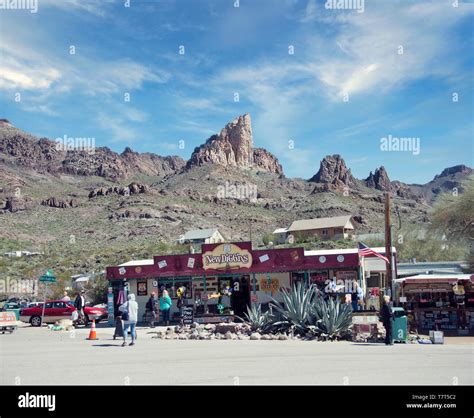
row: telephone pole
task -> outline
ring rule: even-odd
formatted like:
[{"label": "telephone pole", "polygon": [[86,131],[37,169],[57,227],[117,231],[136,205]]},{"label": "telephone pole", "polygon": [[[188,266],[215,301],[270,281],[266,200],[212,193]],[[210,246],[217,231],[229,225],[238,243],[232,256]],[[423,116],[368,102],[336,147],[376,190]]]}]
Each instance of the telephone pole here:
[{"label": "telephone pole", "polygon": [[393,297],[392,292],[392,270],[393,272],[392,265],[393,261],[392,256],[392,245],[391,232],[390,211],[390,207],[391,201],[390,194],[388,191],[385,195],[385,255],[389,261],[386,265],[387,288],[390,292],[390,296]]}]

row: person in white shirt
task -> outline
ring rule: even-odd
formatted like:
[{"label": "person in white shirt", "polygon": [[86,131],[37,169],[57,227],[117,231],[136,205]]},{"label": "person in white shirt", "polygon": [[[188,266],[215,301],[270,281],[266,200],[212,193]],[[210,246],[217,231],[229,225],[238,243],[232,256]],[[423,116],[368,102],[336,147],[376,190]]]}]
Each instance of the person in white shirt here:
[{"label": "person in white shirt", "polygon": [[67,302],[69,302],[71,300],[69,296],[68,295],[67,291],[64,291],[64,295],[62,299],[60,300]]},{"label": "person in white shirt", "polygon": [[128,301],[123,304],[119,307],[119,311],[122,312],[122,317],[124,325],[123,328],[123,337],[124,341],[122,346],[126,346],[126,340],[129,326],[131,330],[131,336],[132,342],[128,345],[134,345],[136,337],[136,326],[138,319],[138,304],[135,300],[135,294],[128,294]]}]

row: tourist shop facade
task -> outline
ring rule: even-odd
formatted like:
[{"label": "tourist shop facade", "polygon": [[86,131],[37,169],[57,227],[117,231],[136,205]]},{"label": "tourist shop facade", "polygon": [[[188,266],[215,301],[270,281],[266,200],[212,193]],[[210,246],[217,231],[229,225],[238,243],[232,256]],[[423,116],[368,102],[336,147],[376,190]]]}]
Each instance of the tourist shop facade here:
[{"label": "tourist shop facade", "polygon": [[184,286],[186,290],[185,304],[192,309],[194,322],[219,322],[231,319],[233,315],[243,316],[247,306],[254,302],[261,304],[265,310],[272,298],[279,300],[281,296],[280,292],[283,288],[290,289],[296,282],[301,282],[307,286],[314,284],[324,291],[330,283],[337,283],[340,290],[343,283],[356,280],[367,293],[364,265],[356,250],[343,250],[313,251],[305,252],[304,248],[262,249],[253,249],[251,241],[217,244],[202,244],[201,253],[156,256],[151,260],[139,260],[107,268],[106,273],[109,284],[109,315],[112,316],[112,309],[116,312],[118,304],[123,300],[123,291],[135,294],[139,306],[140,318],[145,309],[145,305],[152,291],[158,293],[167,288],[173,302],[171,317],[177,319],[180,313],[176,305],[177,289]]}]

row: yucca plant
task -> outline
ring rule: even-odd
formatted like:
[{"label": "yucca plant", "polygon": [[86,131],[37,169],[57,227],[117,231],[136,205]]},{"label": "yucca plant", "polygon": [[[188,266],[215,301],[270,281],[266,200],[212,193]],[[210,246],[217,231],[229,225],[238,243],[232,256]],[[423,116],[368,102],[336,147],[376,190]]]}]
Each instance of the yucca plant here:
[{"label": "yucca plant", "polygon": [[313,287],[306,289],[301,283],[297,283],[289,293],[286,289],[281,290],[283,301],[280,302],[272,298],[273,303],[270,305],[276,310],[277,318],[273,325],[281,330],[285,330],[292,329],[300,334],[304,334],[315,329],[317,319],[312,306],[313,299],[317,290]]},{"label": "yucca plant", "polygon": [[316,325],[321,335],[329,339],[333,339],[340,338],[347,335],[352,324],[352,310],[350,305],[341,303],[340,300],[335,300],[331,297],[325,302],[321,297],[317,297],[312,305],[313,315],[317,318]]},{"label": "yucca plant", "polygon": [[237,317],[241,320],[246,324],[250,326],[252,331],[266,332],[269,331],[273,323],[273,318],[270,312],[262,313],[261,308],[261,304],[255,305],[247,306],[247,310],[244,314],[246,318]]}]

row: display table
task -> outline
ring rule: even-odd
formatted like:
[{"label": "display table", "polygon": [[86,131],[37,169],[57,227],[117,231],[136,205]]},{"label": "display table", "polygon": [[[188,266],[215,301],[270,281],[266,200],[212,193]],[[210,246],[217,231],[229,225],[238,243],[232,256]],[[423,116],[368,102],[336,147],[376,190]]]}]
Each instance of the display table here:
[{"label": "display table", "polygon": [[[457,321],[458,321],[456,308],[449,307],[441,308],[422,308],[418,307],[413,309],[415,315],[415,319],[419,328],[425,330],[433,330],[437,329],[442,330],[457,330]],[[466,308],[466,317],[468,329],[474,329],[474,311]]]}]

